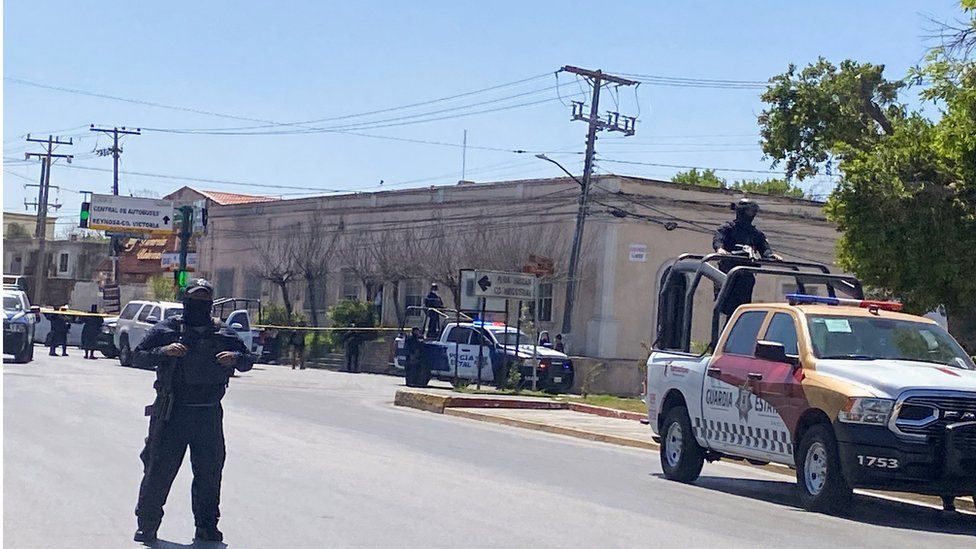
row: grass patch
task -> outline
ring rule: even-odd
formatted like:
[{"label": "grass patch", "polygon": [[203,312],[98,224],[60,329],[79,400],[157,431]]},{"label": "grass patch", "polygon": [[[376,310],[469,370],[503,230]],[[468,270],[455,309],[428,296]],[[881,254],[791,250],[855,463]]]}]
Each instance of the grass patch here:
[{"label": "grass patch", "polygon": [[620,410],[641,413],[647,413],[647,407],[643,400],[638,398],[628,398],[602,394],[591,394],[584,397],[564,397],[562,400],[581,403]]}]

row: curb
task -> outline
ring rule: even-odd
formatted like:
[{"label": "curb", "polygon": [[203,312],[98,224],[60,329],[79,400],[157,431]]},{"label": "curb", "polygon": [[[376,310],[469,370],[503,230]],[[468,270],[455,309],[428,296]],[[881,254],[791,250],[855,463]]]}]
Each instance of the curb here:
[{"label": "curb", "polygon": [[658,444],[651,441],[645,441],[612,435],[597,433],[524,420],[494,416],[471,410],[456,408],[444,409],[443,414],[458,417],[502,425],[568,436],[581,439],[643,449],[654,450],[659,448]]},{"label": "curb", "polygon": [[577,412],[592,414],[604,417],[638,421],[646,420],[647,414],[626,411],[580,403],[568,402],[568,409]]}]

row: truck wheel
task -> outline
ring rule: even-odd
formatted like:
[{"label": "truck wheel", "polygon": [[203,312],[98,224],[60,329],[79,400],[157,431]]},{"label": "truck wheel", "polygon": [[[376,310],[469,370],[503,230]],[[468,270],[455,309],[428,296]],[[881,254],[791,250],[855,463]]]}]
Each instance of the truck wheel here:
[{"label": "truck wheel", "polygon": [[25,348],[15,355],[14,361],[17,363],[28,363],[32,360],[33,356],[33,344],[25,344]]},{"label": "truck wheel", "polygon": [[127,335],[123,335],[120,339],[119,360],[121,366],[131,366],[132,355]]},{"label": "truck wheel", "polygon": [[843,477],[836,441],[830,426],[826,424],[819,424],[810,428],[800,442],[796,460],[796,477],[802,507],[809,511],[831,513],[837,513],[845,509],[852,499],[852,490]]},{"label": "truck wheel", "polygon": [[704,461],[704,451],[696,441],[686,407],[675,407],[669,411],[663,424],[660,456],[662,468],[667,479],[682,482],[692,482],[699,477]]}]

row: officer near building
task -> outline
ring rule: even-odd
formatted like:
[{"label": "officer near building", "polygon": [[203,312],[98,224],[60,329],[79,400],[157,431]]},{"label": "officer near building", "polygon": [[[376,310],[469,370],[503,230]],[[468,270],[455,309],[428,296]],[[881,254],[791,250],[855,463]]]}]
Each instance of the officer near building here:
[{"label": "officer near building", "polygon": [[[743,198],[733,205],[736,219],[726,223],[717,229],[713,237],[713,250],[719,254],[730,255],[743,253],[742,247],[749,246],[753,252],[753,257],[743,256],[743,260],[729,259],[720,261],[718,266],[721,271],[727,273],[735,266],[746,264],[747,260],[756,259],[781,260],[781,257],[773,253],[765,234],[753,224],[760,210],[759,204],[748,198]],[[738,278],[731,290],[721,312],[730,316],[738,306],[751,301],[756,278],[751,274],[746,274]]]},{"label": "officer near building", "polygon": [[222,541],[222,534],[218,529],[220,489],[225,450],[222,423],[223,413],[221,402],[234,369],[243,372],[251,369],[254,359],[239,336],[230,328],[215,324],[211,314],[214,293],[211,284],[203,279],[193,279],[188,284],[183,296],[183,313],[161,321],[151,328],[134,352],[134,362],[139,367],[156,369],[156,399],[146,412],[150,419],[149,432],[141,458],[144,465],[144,475],[140,488],[136,512],[138,527],[134,537],[136,542],[153,543],[163,515],[163,506],[186,452],[189,447],[193,478],[191,493],[196,530],[195,539],[203,541]]},{"label": "officer near building", "polygon": [[428,309],[427,314],[428,318],[427,331],[427,337],[432,339],[440,335],[440,316],[438,312],[431,309],[440,309],[444,307],[443,301],[438,293],[438,285],[435,283],[431,285],[430,290],[423,302],[424,307]]}]

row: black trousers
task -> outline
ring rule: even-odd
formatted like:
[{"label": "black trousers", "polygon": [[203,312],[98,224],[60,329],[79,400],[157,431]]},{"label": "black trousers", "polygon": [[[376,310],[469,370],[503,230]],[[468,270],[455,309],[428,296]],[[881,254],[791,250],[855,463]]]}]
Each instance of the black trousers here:
[{"label": "black trousers", "polygon": [[150,419],[149,436],[140,457],[144,465],[144,474],[135,513],[141,525],[157,526],[163,515],[163,508],[186,451],[189,447],[193,479],[191,487],[192,507],[196,527],[215,527],[219,518],[219,506],[222,471],[225,459],[225,444],[222,425],[223,408],[219,405],[203,407],[174,405],[169,421],[161,422],[154,417]]}]

